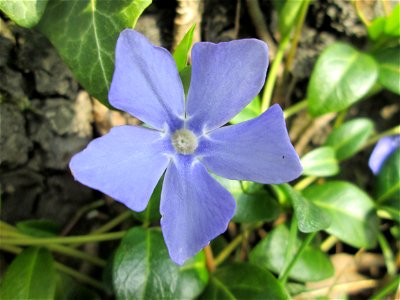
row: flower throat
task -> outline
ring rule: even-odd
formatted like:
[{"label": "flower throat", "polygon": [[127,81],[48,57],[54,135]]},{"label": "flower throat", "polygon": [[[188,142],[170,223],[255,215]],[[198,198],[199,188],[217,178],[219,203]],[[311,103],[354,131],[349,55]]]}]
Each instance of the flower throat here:
[{"label": "flower throat", "polygon": [[182,129],[175,131],[171,138],[172,142],[172,144],[177,152],[184,155],[193,154],[195,150],[196,150],[198,146],[198,142],[197,138],[193,132],[189,130],[185,129]]}]

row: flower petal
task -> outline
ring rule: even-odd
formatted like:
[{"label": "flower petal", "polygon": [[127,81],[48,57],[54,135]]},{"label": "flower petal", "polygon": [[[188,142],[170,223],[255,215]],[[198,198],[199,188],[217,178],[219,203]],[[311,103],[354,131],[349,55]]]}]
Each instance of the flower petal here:
[{"label": "flower petal", "polygon": [[187,106],[186,113],[189,118],[189,125],[191,129],[197,132],[206,132],[219,127],[226,123],[242,110],[259,92],[264,84],[268,63],[268,50],[267,46],[264,42],[254,39],[245,39],[215,44],[206,42],[194,44],[192,52],[192,72],[190,88],[188,94]]},{"label": "flower petal", "polygon": [[76,180],[83,184],[100,191],[112,197],[116,200],[124,204],[131,209],[136,211],[140,211],[144,210],[153,191],[159,179],[169,163],[169,158],[162,153],[168,152],[166,143],[162,138],[161,133],[157,131],[138,126],[121,126],[112,128],[108,134],[92,141],[87,148],[73,157],[70,163],[70,168]]},{"label": "flower petal", "polygon": [[183,264],[185,260],[193,256],[208,244],[211,240],[225,231],[234,213],[235,207],[235,201],[228,191],[223,188],[220,184],[209,175],[205,167],[199,162],[188,156],[181,155],[176,157],[171,163],[166,172],[161,198],[161,202],[160,211],[162,215],[161,224],[164,237],[172,260],[178,264]]},{"label": "flower petal", "polygon": [[369,162],[369,166],[373,173],[376,175],[378,174],[385,161],[396,149],[396,148],[400,147],[400,135],[395,135],[397,136],[388,136],[381,139],[379,141],[376,145],[370,157]]},{"label": "flower petal", "polygon": [[148,39],[141,34],[133,30],[127,29],[122,31],[118,39],[116,49],[116,54],[115,69],[109,93],[109,100],[112,106],[127,112],[153,127],[157,129],[163,129],[167,123],[171,128],[179,127],[184,116],[184,93],[181,81],[174,61],[170,53],[164,48],[153,46]]},{"label": "flower petal", "polygon": [[283,113],[279,105],[274,105],[259,117],[236,125],[223,127],[209,133],[208,138],[203,139],[198,149],[199,158],[210,170],[218,175],[231,179],[256,181],[257,182],[269,184],[276,184],[291,181],[301,175],[302,171],[300,160],[291,143],[286,128]]}]

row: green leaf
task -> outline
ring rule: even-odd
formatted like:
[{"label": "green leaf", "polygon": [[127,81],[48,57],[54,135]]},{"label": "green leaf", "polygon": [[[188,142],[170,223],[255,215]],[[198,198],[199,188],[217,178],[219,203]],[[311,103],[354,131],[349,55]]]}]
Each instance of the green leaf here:
[{"label": "green leaf", "polygon": [[386,21],[386,17],[380,17],[376,18],[372,21],[370,26],[368,26],[367,31],[368,29],[368,34],[369,38],[373,41],[378,40],[383,34]]},{"label": "green leaf", "polygon": [[276,300],[283,299],[288,299],[288,296],[282,285],[279,282],[273,275],[266,270],[258,266],[247,263],[236,263],[234,264],[230,264],[218,269],[217,270],[210,279],[210,282],[203,294],[200,297],[200,299],[209,300],[232,299],[230,300],[239,299],[247,300],[272,299]]},{"label": "green leaf", "polygon": [[190,299],[194,298],[201,293],[207,283],[208,275],[205,264],[205,258],[203,253],[199,253],[196,257],[186,262],[184,266],[180,267],[170,260],[160,229],[147,229],[136,227],[128,231],[117,250],[114,260],[113,269],[113,282],[116,293],[117,299]]},{"label": "green leaf", "polygon": [[25,220],[27,221],[23,221],[16,223],[16,226],[19,231],[27,235],[39,237],[49,237],[58,235],[60,233],[61,227],[60,225],[52,221],[46,220]]},{"label": "green leaf", "polygon": [[192,26],[187,32],[181,41],[176,48],[173,54],[174,59],[176,63],[178,71],[180,72],[186,67],[188,59],[190,49],[192,45],[193,38],[193,34],[196,26],[196,24],[193,24]]},{"label": "green leaf", "polygon": [[54,267],[54,262],[50,253],[47,249],[37,248],[28,248],[22,252],[14,259],[3,277],[0,288],[0,299],[36,299],[40,300],[47,299],[53,299],[55,295],[56,283],[56,273]]},{"label": "green leaf", "polygon": [[40,20],[46,7],[48,0],[0,0],[0,10],[4,12],[9,18],[19,25],[23,27],[30,28],[36,25]]},{"label": "green leaf", "polygon": [[313,150],[302,157],[301,161],[303,168],[303,175],[316,176],[323,177],[336,175],[339,171],[338,163],[335,156],[335,150],[331,147],[321,147]]},{"label": "green leaf", "polygon": [[184,90],[185,95],[187,96],[190,85],[191,79],[191,75],[192,67],[190,66],[188,66],[182,69],[179,73],[182,83]]},{"label": "green leaf", "polygon": [[342,160],[348,158],[352,156],[360,150],[365,144],[372,133],[374,128],[373,122],[371,120],[364,118],[357,118],[359,119],[354,119],[343,124],[339,127],[334,129],[330,134],[326,140],[325,145],[331,147],[335,150],[337,159]]},{"label": "green leaf", "polygon": [[387,17],[384,28],[384,33],[391,36],[399,37],[400,35],[400,17],[399,19],[400,13],[400,4],[397,4],[388,17]]},{"label": "green leaf", "polygon": [[366,193],[354,185],[350,183],[342,181],[334,181],[319,185],[315,185],[310,187],[303,191],[303,195],[331,215],[332,221],[331,225],[325,231],[337,237],[341,240],[354,247],[361,248],[361,247],[372,248],[376,245],[378,228],[378,219],[376,215],[375,207],[373,202]]},{"label": "green leaf", "polygon": [[53,299],[62,300],[80,299],[89,300],[100,300],[101,298],[93,291],[89,289],[83,285],[79,284],[70,277],[62,273],[58,273],[56,279],[57,277],[57,284],[55,298]]},{"label": "green leaf", "polygon": [[132,211],[133,216],[145,224],[149,224],[153,222],[157,221],[161,219],[161,216],[159,211],[161,194],[163,181],[163,177],[161,177],[161,178],[157,184],[152,194],[148,204],[146,208],[143,212],[136,212]]},{"label": "green leaf", "polygon": [[263,187],[263,185],[249,182],[232,180],[219,177],[215,177],[233,196],[236,201],[236,210],[233,219],[234,222],[243,223],[251,223],[261,221],[270,221],[276,219],[279,215],[279,206],[277,202]]},{"label": "green leaf", "polygon": [[307,92],[308,106],[310,114],[316,116],[322,115],[329,112],[337,112],[343,110],[364,97],[375,83],[378,76],[378,68],[374,58],[369,55],[359,51],[349,45],[341,43],[335,43],[324,50],[318,59],[312,72]]},{"label": "green leaf", "polygon": [[281,34],[282,39],[283,39],[289,34],[290,34],[293,28],[295,23],[299,17],[299,13],[303,4],[306,1],[302,0],[286,0],[281,9],[279,14],[278,23],[279,30]]},{"label": "green leaf", "polygon": [[[290,238],[289,230],[286,225],[282,224],[271,231],[250,253],[250,262],[257,265],[262,266],[276,273],[280,273],[287,262],[285,262],[285,253],[288,247]],[[293,267],[289,274],[289,278],[303,282],[323,280],[332,276],[334,270],[328,256],[316,246],[310,243]],[[293,249],[292,248],[293,254],[289,257],[293,257],[301,245],[302,239],[297,237]]]},{"label": "green leaf", "polygon": [[261,108],[260,99],[258,95],[243,109],[243,110],[230,121],[231,124],[235,124],[239,123],[255,118],[259,116],[261,112]]},{"label": "green leaf", "polygon": [[109,107],[107,97],[114,68],[114,51],[119,33],[126,28],[133,28],[144,9],[150,4],[152,0],[121,0],[117,1],[109,0],[74,0],[66,1],[50,0],[46,10],[38,26],[39,30],[46,35],[56,48],[75,76],[88,92]]},{"label": "green leaf", "polygon": [[391,91],[400,95],[400,46],[396,46],[398,47],[384,49],[380,51],[376,54],[376,58],[379,64],[379,75],[378,80],[380,84]]},{"label": "green leaf", "polygon": [[318,231],[323,229],[328,228],[331,222],[331,216],[326,212],[312,202],[305,198],[298,192],[292,188],[289,184],[281,184],[276,187],[281,188],[288,198],[292,203],[295,214],[298,221],[298,227],[300,231],[306,233]]},{"label": "green leaf", "polygon": [[377,202],[386,205],[386,201],[393,200],[396,209],[400,211],[400,152],[400,148],[399,148],[389,156],[384,163],[376,179],[376,190]]}]

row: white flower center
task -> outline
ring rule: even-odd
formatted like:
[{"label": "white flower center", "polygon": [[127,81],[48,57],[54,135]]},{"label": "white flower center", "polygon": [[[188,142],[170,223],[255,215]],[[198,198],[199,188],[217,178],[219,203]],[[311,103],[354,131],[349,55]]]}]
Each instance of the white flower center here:
[{"label": "white flower center", "polygon": [[189,130],[185,129],[182,129],[175,131],[171,138],[172,142],[173,145],[176,151],[181,154],[192,154],[196,150],[198,146],[198,142],[197,138],[194,134],[194,133]]}]

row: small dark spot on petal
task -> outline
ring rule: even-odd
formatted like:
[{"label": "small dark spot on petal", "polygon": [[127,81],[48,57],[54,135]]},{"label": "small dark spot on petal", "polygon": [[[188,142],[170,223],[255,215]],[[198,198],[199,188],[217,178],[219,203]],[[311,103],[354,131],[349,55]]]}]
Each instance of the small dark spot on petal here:
[{"label": "small dark spot on petal", "polygon": [[282,159],[286,158],[284,157],[286,156],[282,156]]}]

